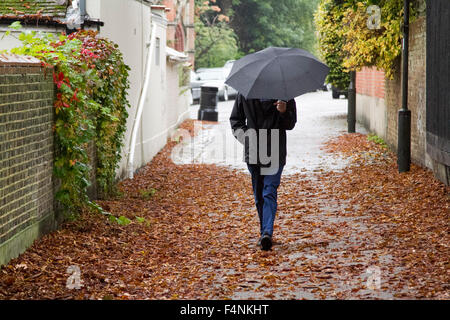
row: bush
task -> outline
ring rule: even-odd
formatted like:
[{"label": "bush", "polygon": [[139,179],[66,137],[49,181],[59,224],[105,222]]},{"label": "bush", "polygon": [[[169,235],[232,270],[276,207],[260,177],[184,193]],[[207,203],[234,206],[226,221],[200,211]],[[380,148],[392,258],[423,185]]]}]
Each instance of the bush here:
[{"label": "bush", "polygon": [[[358,70],[365,66],[373,66],[385,71],[386,77],[392,79],[396,70],[396,61],[401,57],[401,50],[402,32],[401,28],[403,16],[403,0],[321,0],[316,17],[316,23],[319,34],[320,52],[331,69],[329,79],[331,83],[340,81],[337,76],[341,71]],[[367,11],[370,5],[377,5],[380,9],[380,28],[368,28],[368,22],[372,18]],[[412,0],[411,5],[411,17],[412,21],[418,14],[418,8],[422,7],[424,0]]]},{"label": "bush", "polygon": [[346,58],[343,52],[343,47],[345,43],[345,38],[341,31],[342,27],[342,21],[344,17],[344,13],[340,4],[336,4],[333,0],[322,0],[319,5],[318,9],[315,16],[315,21],[318,32],[319,51],[322,58],[329,67],[330,69],[326,82],[341,90],[348,88],[350,81],[350,76],[348,72],[344,67],[344,59]]},{"label": "bush", "polygon": [[66,212],[72,214],[85,207],[102,211],[100,207],[88,199],[87,190],[90,184],[89,179],[90,169],[87,148],[89,142],[96,141],[97,155],[97,182],[102,192],[109,193],[114,190],[115,172],[120,160],[122,141],[126,126],[128,101],[125,93],[129,87],[128,75],[129,67],[124,64],[122,55],[115,44],[106,39],[98,37],[97,33],[92,31],[80,31],[67,36],[63,34],[57,37],[51,33],[23,32],[19,37],[23,45],[12,50],[13,53],[32,56],[41,60],[43,66],[52,68],[56,92],[54,104],[55,110],[55,123],[54,127],[56,148],[55,152],[54,173],[61,182],[56,198],[63,206]]}]

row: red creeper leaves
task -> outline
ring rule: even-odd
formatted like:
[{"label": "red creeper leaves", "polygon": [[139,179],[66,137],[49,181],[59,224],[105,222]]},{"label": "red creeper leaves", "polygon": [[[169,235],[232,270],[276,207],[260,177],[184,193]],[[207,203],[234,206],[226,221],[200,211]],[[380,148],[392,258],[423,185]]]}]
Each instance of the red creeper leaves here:
[{"label": "red creeper leaves", "polygon": [[66,84],[70,89],[70,82],[68,78],[66,78],[63,72],[60,72],[57,76],[55,72],[53,72],[53,80],[59,90],[63,84]]},{"label": "red creeper leaves", "polygon": [[77,94],[79,90],[78,88],[76,89],[75,89],[74,93],[70,101],[72,102],[74,101],[79,102],[81,101],[77,98]]}]

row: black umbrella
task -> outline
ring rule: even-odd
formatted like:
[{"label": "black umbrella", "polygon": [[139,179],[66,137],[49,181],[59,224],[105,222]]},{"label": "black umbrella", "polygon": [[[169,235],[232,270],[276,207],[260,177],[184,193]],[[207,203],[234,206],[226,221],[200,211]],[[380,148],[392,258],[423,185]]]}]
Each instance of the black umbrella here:
[{"label": "black umbrella", "polygon": [[286,101],[305,93],[314,91],[322,87],[329,70],[328,66],[319,61],[316,57],[307,51],[295,48],[288,48],[270,47],[268,48],[246,56],[235,62],[230,73],[225,82],[236,90],[248,99],[277,99]]}]

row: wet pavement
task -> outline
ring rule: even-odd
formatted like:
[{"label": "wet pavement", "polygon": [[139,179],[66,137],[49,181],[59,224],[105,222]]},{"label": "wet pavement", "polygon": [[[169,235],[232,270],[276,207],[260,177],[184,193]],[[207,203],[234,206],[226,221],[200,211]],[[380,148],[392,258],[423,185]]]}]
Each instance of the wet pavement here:
[{"label": "wet pavement", "polygon": [[[298,120],[295,128],[288,132],[288,150],[287,163],[284,169],[283,175],[299,173],[317,172],[327,170],[338,170],[347,166],[348,160],[321,150],[321,145],[331,138],[346,132],[347,128],[346,116],[347,112],[347,99],[332,99],[330,92],[324,92],[320,91],[304,95],[296,99]],[[218,102],[219,121],[217,124],[206,124],[194,139],[185,144],[184,150],[175,159],[176,164],[199,163],[223,165],[238,169],[247,170],[242,160],[242,145],[232,136],[229,122],[229,118],[234,102],[235,101]],[[191,118],[196,120],[199,105],[191,105]],[[357,132],[367,133],[364,128],[357,124]]]},{"label": "wet pavement", "polygon": [[[132,179],[121,182],[121,196],[98,203],[115,216],[131,219],[128,225],[118,225],[97,215],[85,216],[83,223],[76,221],[59,231],[43,238],[0,273],[0,298],[97,299],[382,299],[433,297],[449,297],[442,284],[448,283],[446,260],[438,255],[446,248],[445,234],[433,229],[447,220],[442,207],[434,207],[444,218],[423,213],[421,202],[430,204],[438,194],[433,188],[433,198],[421,196],[430,178],[420,178],[420,174],[397,177],[388,162],[373,166],[375,159],[384,159],[385,151],[374,149],[367,156],[364,148],[358,151],[362,164],[324,151],[320,147],[329,139],[345,133],[347,100],[332,100],[330,92],[316,92],[297,98],[298,124],[288,135],[288,155],[287,164],[278,193],[278,207],[274,230],[274,247],[268,252],[260,250],[256,243],[259,237],[259,223],[253,200],[250,177],[242,158],[242,148],[232,135],[228,120],[234,101],[219,103],[220,120],[217,124],[188,121],[180,127],[192,131],[192,122],[202,127],[195,137],[184,136],[181,143],[170,143]],[[81,266],[83,289],[72,291],[66,289],[67,268],[75,264]],[[354,145],[364,144],[368,138],[360,135],[350,135]],[[192,119],[196,118],[199,105],[191,108]],[[204,164],[212,163],[216,165],[176,165],[185,163]],[[405,193],[412,194],[412,199],[399,197]],[[421,217],[433,219],[421,224]],[[365,133],[364,129],[357,125],[357,132]]]},{"label": "wet pavement", "polygon": [[[381,290],[372,290],[366,287],[368,276],[386,271],[371,265],[372,257],[376,255],[383,265],[390,264],[392,257],[388,254],[370,249],[350,258],[352,250],[362,243],[377,243],[381,239],[368,231],[365,216],[343,215],[342,212],[347,205],[344,201],[338,204],[326,193],[318,194],[302,188],[298,179],[303,176],[301,183],[306,184],[316,180],[317,175],[323,172],[340,171],[349,165],[349,159],[322,150],[323,144],[333,138],[347,132],[347,99],[332,99],[330,92],[316,92],[304,95],[296,99],[298,120],[295,128],[288,132],[288,153],[287,162],[283,174],[283,184],[279,191],[280,201],[276,224],[279,242],[273,250],[283,254],[283,258],[272,271],[274,275],[294,267],[299,270],[309,271],[303,275],[293,276],[292,283],[296,284],[287,290],[280,290],[274,293],[273,298],[313,299],[322,298],[332,299],[353,296],[347,294],[358,287],[359,297],[389,299],[393,298],[392,293]],[[183,154],[176,160],[177,164],[193,162],[226,166],[247,172],[246,164],[242,162],[242,147],[232,135],[228,119],[235,101],[219,102],[219,122],[215,124],[205,124],[194,139],[185,144]],[[267,295],[258,265],[248,264],[246,280],[241,282],[231,299],[264,299]],[[297,211],[294,217],[288,208],[291,199],[310,204],[315,209]],[[347,237],[338,239],[326,233],[345,226]],[[192,105],[191,110],[191,118],[196,119],[199,105]],[[313,236],[304,233],[305,226],[314,226]],[[356,131],[364,134],[368,132],[357,123]],[[229,269],[227,274],[232,275],[236,270]],[[222,285],[219,277],[216,285]],[[340,272],[336,270],[337,265],[341,267]],[[239,220],[239,213],[233,218]],[[311,277],[311,269],[316,276]]]}]

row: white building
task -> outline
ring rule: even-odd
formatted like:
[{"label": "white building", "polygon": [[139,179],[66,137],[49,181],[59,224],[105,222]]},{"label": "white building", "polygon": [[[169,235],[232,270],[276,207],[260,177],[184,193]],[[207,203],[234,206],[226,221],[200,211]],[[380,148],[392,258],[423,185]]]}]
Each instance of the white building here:
[{"label": "white building", "polygon": [[[187,55],[166,46],[166,34],[167,24],[166,13],[167,7],[151,4],[157,1],[137,0],[72,0],[72,5],[69,5],[69,0],[46,0],[60,9],[48,14],[52,18],[35,23],[33,12],[19,15],[9,12],[11,8],[5,9],[0,4],[0,38],[7,29],[8,24],[16,20],[22,20],[26,30],[39,30],[58,33],[66,30],[67,25],[74,21],[67,21],[66,11],[60,6],[78,9],[83,17],[85,13],[84,27],[99,29],[100,35],[116,42],[124,56],[125,63],[131,68],[130,77],[129,101],[131,105],[120,166],[117,176],[122,179],[146,164],[161,150],[176,127],[190,115],[188,111],[190,96],[190,91],[179,87],[179,67],[188,61]],[[13,48],[21,43],[13,37],[6,37],[0,41],[0,50]],[[148,71],[146,61],[150,62]],[[136,139],[133,145],[133,135]],[[145,73],[149,74],[148,80]],[[133,160],[129,162],[130,156]],[[142,108],[138,108],[139,103]]]}]

